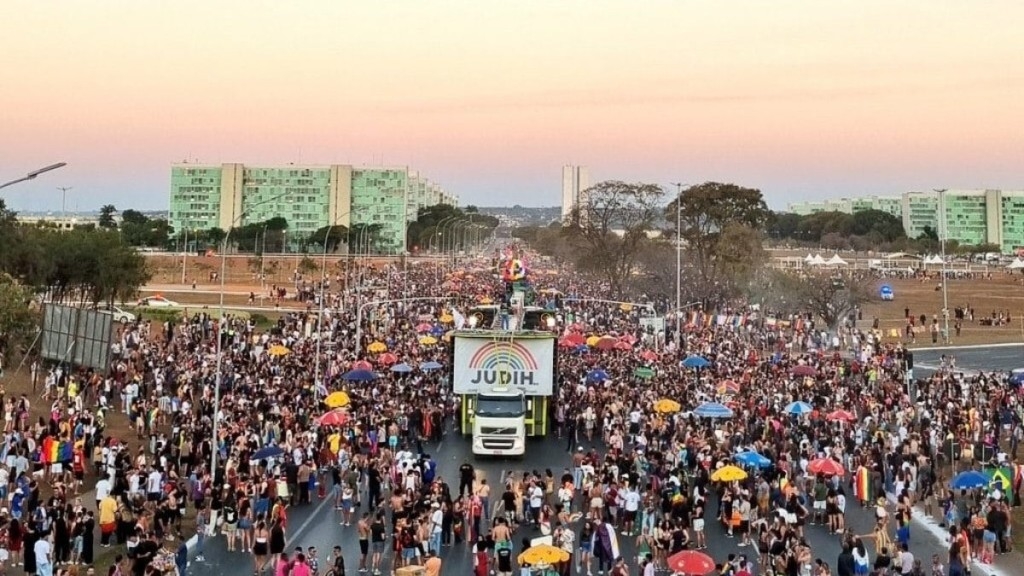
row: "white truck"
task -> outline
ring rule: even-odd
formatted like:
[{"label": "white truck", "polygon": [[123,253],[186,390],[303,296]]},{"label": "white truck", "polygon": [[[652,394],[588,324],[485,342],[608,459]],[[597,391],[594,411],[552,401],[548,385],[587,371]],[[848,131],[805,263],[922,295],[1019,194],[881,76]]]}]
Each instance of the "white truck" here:
[{"label": "white truck", "polygon": [[525,453],[527,436],[545,436],[550,426],[551,403],[555,390],[555,373],[556,335],[548,331],[460,330],[453,335],[452,358],[452,391],[460,397],[460,427],[464,435],[473,435],[472,452],[478,455],[519,456]]}]

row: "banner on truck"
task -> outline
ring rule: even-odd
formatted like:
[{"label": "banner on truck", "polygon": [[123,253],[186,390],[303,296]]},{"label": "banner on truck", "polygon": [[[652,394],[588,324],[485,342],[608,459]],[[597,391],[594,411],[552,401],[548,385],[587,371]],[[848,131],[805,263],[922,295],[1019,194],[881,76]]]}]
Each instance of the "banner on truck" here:
[{"label": "banner on truck", "polygon": [[489,391],[497,387],[506,387],[522,390],[526,395],[549,396],[553,393],[554,338],[531,338],[499,340],[455,336],[454,342],[453,391],[457,394],[473,394]]}]

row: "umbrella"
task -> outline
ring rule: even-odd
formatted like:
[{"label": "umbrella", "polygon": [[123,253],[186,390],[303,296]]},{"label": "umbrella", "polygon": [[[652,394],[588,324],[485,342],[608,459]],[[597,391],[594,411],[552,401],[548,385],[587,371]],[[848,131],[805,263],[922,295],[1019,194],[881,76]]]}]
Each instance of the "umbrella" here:
[{"label": "umbrella", "polygon": [[359,370],[372,371],[373,367],[370,363],[364,360],[360,360],[353,363],[351,367],[352,370]]},{"label": "umbrella", "polygon": [[730,482],[739,481],[747,478],[748,476],[747,472],[740,468],[734,465],[726,465],[714,472],[711,477],[711,481],[722,482]]},{"label": "umbrella", "polygon": [[958,474],[951,480],[951,486],[953,489],[962,490],[986,487],[991,483],[991,480],[981,472],[970,470]]},{"label": "umbrella", "polygon": [[632,349],[632,344],[623,339],[616,342],[613,347],[616,350],[627,351]]},{"label": "umbrella", "polygon": [[426,336],[419,339],[420,344],[425,346],[434,345],[438,342],[437,338],[430,336]]},{"label": "umbrella", "polygon": [[377,360],[380,364],[385,365],[390,365],[396,363],[398,359],[396,355],[392,353],[384,353],[379,356]]},{"label": "umbrella", "polygon": [[570,341],[566,338],[563,338],[558,341],[558,346],[562,348],[574,348],[578,345]]},{"label": "umbrella", "polygon": [[420,365],[421,370],[428,371],[435,370],[443,368],[442,364],[438,362],[434,361],[428,361]]},{"label": "umbrella", "polygon": [[367,346],[367,350],[372,353],[382,353],[387,351],[387,346],[383,342],[375,341]]},{"label": "umbrella", "polygon": [[570,560],[570,554],[560,548],[547,544],[532,546],[520,554],[517,559],[519,564],[540,565],[551,565]]},{"label": "umbrella", "polygon": [[845,470],[841,464],[830,458],[819,458],[809,462],[807,466],[808,471],[814,474],[820,474],[828,476],[842,476],[845,474]]},{"label": "umbrella", "polygon": [[286,347],[279,344],[269,346],[268,353],[271,356],[284,356],[290,353],[290,350]]},{"label": "umbrella", "polygon": [[649,367],[638,367],[633,371],[634,376],[644,379],[649,379],[653,377],[655,373],[653,369]]},{"label": "umbrella", "polygon": [[666,398],[662,398],[654,403],[654,409],[656,412],[665,414],[678,412],[681,408],[680,404],[673,400]]},{"label": "umbrella", "polygon": [[650,350],[645,350],[640,353],[640,358],[645,361],[652,362],[658,359],[658,354]]},{"label": "umbrella", "polygon": [[[601,336],[592,346],[600,350],[609,350],[614,349],[618,341],[615,337],[609,336]],[[587,345],[590,345],[589,340]]]},{"label": "umbrella", "polygon": [[439,321],[446,324],[452,323],[454,321],[454,317],[451,314],[445,313],[439,317]]},{"label": "umbrella", "polygon": [[489,304],[493,303],[493,299],[489,297],[485,296],[482,296],[478,298],[478,302],[481,304]]},{"label": "umbrella", "polygon": [[580,345],[576,346],[575,351],[579,354],[587,354],[590,350],[589,345],[588,347],[585,343]]},{"label": "umbrella", "polygon": [[832,412],[827,415],[826,418],[831,421],[836,421],[855,422],[857,418],[854,414],[848,411],[839,409]]},{"label": "umbrella", "polygon": [[798,365],[792,369],[792,374],[798,376],[814,376],[817,374],[817,370],[813,367],[808,365]]},{"label": "umbrella", "polygon": [[430,330],[430,334],[435,337],[437,337],[441,336],[445,333],[445,329],[441,326],[435,326]]},{"label": "umbrella", "polygon": [[771,465],[771,461],[766,457],[756,452],[749,451],[737,453],[734,457],[735,460],[745,466],[757,468],[766,468]]},{"label": "umbrella", "polygon": [[419,323],[415,328],[416,332],[421,333],[425,333],[430,331],[432,327],[429,323]]},{"label": "umbrella", "polygon": [[376,376],[373,372],[366,370],[351,370],[343,375],[343,380],[350,381],[365,382],[374,380]]},{"label": "umbrella", "polygon": [[595,335],[593,336],[587,337],[584,343],[589,347],[593,347],[597,344],[600,339],[600,337]]},{"label": "umbrella", "polygon": [[413,371],[413,368],[409,365],[405,363],[401,363],[395,365],[391,367],[391,371],[397,373],[408,373]]},{"label": "umbrella", "polygon": [[324,400],[324,403],[331,409],[341,408],[350,405],[350,397],[345,391],[336,391],[327,396]]},{"label": "umbrella", "polygon": [[726,380],[718,384],[717,388],[717,392],[722,395],[731,394],[738,394],[740,391],[740,386],[735,381],[731,380]]},{"label": "umbrella", "polygon": [[695,550],[683,550],[668,557],[666,561],[668,568],[673,572],[683,574],[689,576],[704,576],[715,570],[716,566],[714,560],[706,554]]},{"label": "umbrella", "polygon": [[784,411],[788,414],[793,415],[802,415],[807,414],[813,411],[813,407],[808,403],[800,401],[796,401],[791,403],[785,407]]},{"label": "umbrella", "polygon": [[321,426],[342,426],[348,421],[348,414],[342,410],[333,410],[326,413],[319,418],[318,421]]},{"label": "umbrella", "polygon": [[693,412],[696,415],[700,417],[715,418],[729,418],[733,416],[733,411],[723,404],[715,402],[705,402],[696,408]]},{"label": "umbrella", "polygon": [[563,340],[574,346],[586,345],[587,340],[582,334],[576,333],[570,333],[563,338]]},{"label": "umbrella", "polygon": [[696,369],[704,368],[710,365],[710,362],[704,358],[699,356],[690,356],[683,360],[682,365],[687,368],[698,368]]},{"label": "umbrella", "polygon": [[592,384],[602,382],[609,379],[608,373],[604,370],[600,368],[589,371],[586,377],[587,382]]},{"label": "umbrella", "polygon": [[277,446],[267,446],[262,448],[254,453],[251,458],[253,460],[261,460],[275,457],[285,453],[283,449]]}]

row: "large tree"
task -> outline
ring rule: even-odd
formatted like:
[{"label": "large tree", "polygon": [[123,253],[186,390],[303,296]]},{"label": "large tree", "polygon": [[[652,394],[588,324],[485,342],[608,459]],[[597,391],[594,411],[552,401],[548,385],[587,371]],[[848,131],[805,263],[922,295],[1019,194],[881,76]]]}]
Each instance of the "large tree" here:
[{"label": "large tree", "polygon": [[37,327],[38,316],[32,309],[32,291],[7,273],[0,273],[0,359],[8,359],[15,353],[31,342]]},{"label": "large tree", "polygon": [[112,229],[117,227],[117,224],[113,216],[117,213],[117,208],[113,205],[108,204],[101,207],[98,222],[98,227],[106,229]]},{"label": "large tree", "polygon": [[808,273],[802,273],[787,271],[772,271],[765,278],[761,295],[766,307],[774,311],[787,314],[806,313],[822,320],[829,330],[835,330],[849,315],[870,298],[870,289],[865,283],[819,271]]},{"label": "large tree", "polygon": [[[686,189],[665,208],[665,220],[679,224],[680,238],[687,256],[689,268],[694,276],[687,281],[695,284],[699,299],[708,300],[722,296],[730,296],[727,292],[744,281],[761,256],[759,232],[764,229],[769,217],[769,211],[760,190],[726,183],[707,182]],[[741,277],[733,278],[730,274],[743,270]],[[742,239],[743,244],[738,246],[734,243]],[[669,226],[674,236],[675,227]]]},{"label": "large tree", "polygon": [[664,192],[660,186],[654,184],[605,181],[593,186],[580,195],[585,199],[572,210],[565,232],[581,253],[577,263],[581,268],[590,270],[603,276],[613,294],[620,295],[624,293],[627,281],[634,271],[638,254],[651,241],[650,236],[661,215],[661,204]]}]

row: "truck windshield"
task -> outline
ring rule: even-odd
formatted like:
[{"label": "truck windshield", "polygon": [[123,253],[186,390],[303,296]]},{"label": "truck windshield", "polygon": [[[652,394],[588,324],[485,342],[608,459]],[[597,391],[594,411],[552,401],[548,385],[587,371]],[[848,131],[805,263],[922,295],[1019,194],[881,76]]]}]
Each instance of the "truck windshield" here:
[{"label": "truck windshield", "polygon": [[522,397],[507,397],[485,396],[477,396],[475,411],[477,415],[495,417],[515,417],[523,415],[525,411],[524,403]]}]

